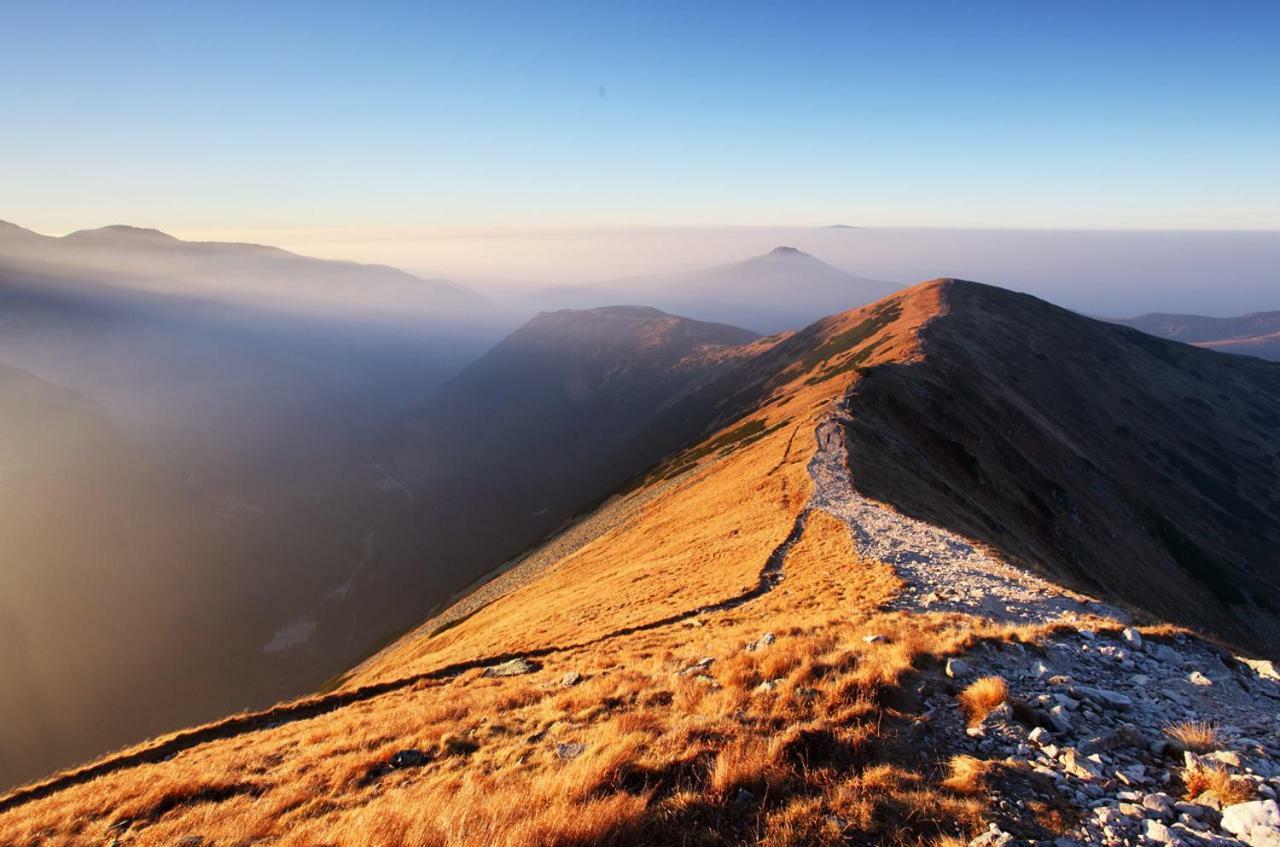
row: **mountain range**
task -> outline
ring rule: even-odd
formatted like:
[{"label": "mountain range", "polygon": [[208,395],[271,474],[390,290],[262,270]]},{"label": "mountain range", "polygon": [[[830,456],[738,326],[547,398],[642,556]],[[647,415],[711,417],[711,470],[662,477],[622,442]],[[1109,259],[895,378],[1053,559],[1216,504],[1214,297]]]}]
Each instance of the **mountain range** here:
[{"label": "mountain range", "polygon": [[472,320],[484,321],[485,300],[479,294],[448,280],[418,278],[392,267],[315,259],[256,244],[184,241],[157,230],[119,225],[73,232],[61,237],[45,236],[0,220],[0,274],[37,280],[45,287],[104,289],[172,297],[281,312],[368,319],[396,324]]},{"label": "mountain range", "polygon": [[[452,525],[490,550],[491,578],[334,679],[324,692],[155,738],[0,798],[0,841],[236,842],[485,844],[840,843],[1100,843],[1118,833],[1231,834],[1237,803],[1274,789],[1275,668],[1227,652],[1274,653],[1280,646],[1275,550],[1280,549],[1280,364],[1200,349],[1074,314],[1024,294],[943,278],[766,338],[637,306],[543,313],[441,388],[438,401],[389,433],[385,485],[406,504],[479,480],[426,536]],[[401,606],[427,606],[408,571]],[[1185,794],[1185,813],[1165,791]]]}]

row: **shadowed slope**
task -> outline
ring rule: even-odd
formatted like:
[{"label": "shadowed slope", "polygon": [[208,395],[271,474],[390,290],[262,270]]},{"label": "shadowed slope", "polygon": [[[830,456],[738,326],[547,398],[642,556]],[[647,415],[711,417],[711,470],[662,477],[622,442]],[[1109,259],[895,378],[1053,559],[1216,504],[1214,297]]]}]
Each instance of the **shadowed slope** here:
[{"label": "shadowed slope", "polygon": [[1028,296],[956,280],[946,287],[947,314],[922,333],[927,356],[920,363],[876,369],[855,387],[849,433],[855,480],[865,495],[985,542],[1061,581],[1121,599],[1168,619],[1199,626],[1253,647],[1280,648],[1276,580],[1280,557],[1280,366],[1198,349],[1085,318]]}]

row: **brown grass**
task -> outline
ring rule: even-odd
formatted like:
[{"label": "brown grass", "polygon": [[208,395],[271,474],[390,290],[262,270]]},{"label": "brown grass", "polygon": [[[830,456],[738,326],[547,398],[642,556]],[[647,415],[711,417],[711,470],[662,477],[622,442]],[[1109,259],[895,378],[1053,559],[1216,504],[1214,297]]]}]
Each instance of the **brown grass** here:
[{"label": "brown grass", "polygon": [[964,689],[957,697],[960,706],[970,726],[977,726],[997,707],[1008,699],[1008,686],[1001,676],[988,676],[976,680]]},{"label": "brown grass", "polygon": [[1233,776],[1221,769],[1210,767],[1199,767],[1186,770],[1183,775],[1184,797],[1188,800],[1192,800],[1207,792],[1213,794],[1223,807],[1252,800],[1255,796],[1254,786],[1247,780]]},{"label": "brown grass", "polygon": [[[990,813],[981,784],[986,766],[968,762],[943,768],[913,730],[920,716],[913,683],[945,657],[970,648],[981,638],[1035,637],[957,616],[883,611],[901,587],[891,567],[854,558],[846,527],[824,513],[815,513],[786,561],[786,579],[772,592],[731,610],[598,641],[603,634],[723,600],[754,583],[767,556],[787,535],[810,493],[805,469],[814,445],[784,429],[692,472],[620,526],[572,554],[534,582],[494,602],[436,637],[407,637],[353,674],[350,685],[404,677],[477,656],[555,646],[535,674],[486,679],[477,671],[407,686],[316,717],[204,744],[163,762],[122,770],[0,814],[0,845],[111,844],[118,820],[130,817],[121,844],[168,845],[194,833],[217,845],[260,841],[277,845],[448,845],[452,847],[722,842],[779,845],[866,843],[916,845],[979,832]],[[845,388],[839,378],[805,386],[806,372],[793,372],[773,392],[803,432],[819,408]],[[385,764],[407,747],[432,754],[424,766],[391,771]],[[987,710],[1005,698],[1001,687],[970,695]],[[714,659],[702,680],[678,673],[706,655]],[[838,335],[863,319],[856,311],[833,321],[826,331]],[[740,648],[769,630],[777,643],[753,654]],[[878,347],[876,356],[903,358],[915,353],[901,344]],[[929,309],[905,308],[902,323],[919,325]],[[558,681],[569,670],[583,674],[582,684],[566,690]],[[765,408],[769,424],[781,419],[777,402]],[[884,643],[862,641],[869,631],[886,635]]]},{"label": "brown grass", "polygon": [[973,794],[983,791],[987,788],[987,780],[994,766],[992,762],[967,755],[958,755],[953,757],[948,764],[949,774],[942,784],[948,788],[963,794]]},{"label": "brown grass", "polygon": [[1218,749],[1221,745],[1221,739],[1215,726],[1207,722],[1182,722],[1165,728],[1164,732],[1180,749],[1200,754]]}]

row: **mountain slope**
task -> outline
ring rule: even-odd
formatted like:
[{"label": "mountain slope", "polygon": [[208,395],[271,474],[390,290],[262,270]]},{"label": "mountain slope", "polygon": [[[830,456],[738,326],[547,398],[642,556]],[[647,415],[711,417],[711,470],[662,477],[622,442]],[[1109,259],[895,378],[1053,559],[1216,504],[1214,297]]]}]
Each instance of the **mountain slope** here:
[{"label": "mountain slope", "polygon": [[689,317],[722,322],[770,333],[804,326],[821,317],[882,298],[901,287],[896,284],[853,276],[797,249],[783,245],[769,253],[732,264],[676,274],[628,278],[590,286],[559,288],[544,293],[544,302],[564,306],[594,306],[610,302],[645,302]]},{"label": "mountain slope", "polygon": [[971,283],[948,284],[949,313],[922,334],[929,353],[923,365],[879,370],[857,385],[851,401],[850,450],[856,458],[855,481],[866,495],[990,544],[1065,583],[1123,599],[1160,617],[1206,628],[1234,640],[1272,651],[1280,649],[1280,600],[1275,581],[1280,563],[1280,366],[1196,349],[1080,317],[1038,300]]},{"label": "mountain slope", "polygon": [[[716,423],[568,533],[534,551],[553,560],[481,607],[441,625],[429,622],[362,664],[333,691],[157,740],[0,800],[0,839],[23,843],[36,838],[162,844],[193,836],[215,843],[245,838],[301,844],[961,844],[995,828],[975,844],[1042,844],[1119,842],[1164,827],[1191,843],[1193,827],[1173,816],[1166,791],[1218,804],[1193,788],[1201,777],[1163,733],[1175,721],[1218,721],[1217,742],[1253,773],[1219,781],[1233,792],[1275,790],[1274,679],[1169,626],[1122,629],[1123,613],[1010,566],[994,549],[867,499],[859,416],[881,413],[862,391],[871,382],[904,383],[903,373],[933,373],[954,324],[977,348],[975,364],[1015,350],[1019,332],[1056,331],[1067,371],[1081,358],[1055,309],[1023,297],[942,280],[820,322],[784,339],[741,351],[731,378],[708,382]],[[1123,329],[1104,328],[1144,356],[1202,367],[1221,356],[1146,338]],[[1268,374],[1245,369],[1222,391],[1234,395]],[[1230,844],[1216,814],[1196,811],[1219,844]],[[1037,440],[1051,443],[1082,425],[1068,416],[1061,434],[1041,425]],[[1069,326],[1095,342],[1096,321]]]},{"label": "mountain slope", "polygon": [[1225,352],[1255,356],[1280,362],[1280,311],[1254,313],[1230,318],[1212,318],[1203,316],[1153,313],[1133,318],[1113,321],[1150,334]]},{"label": "mountain slope", "polygon": [[514,555],[702,431],[711,421],[719,395],[708,387],[728,378],[756,348],[754,334],[737,328],[688,320],[645,307],[610,307],[539,314],[449,381],[382,450],[391,473],[413,493],[418,542],[452,570],[461,586]]}]

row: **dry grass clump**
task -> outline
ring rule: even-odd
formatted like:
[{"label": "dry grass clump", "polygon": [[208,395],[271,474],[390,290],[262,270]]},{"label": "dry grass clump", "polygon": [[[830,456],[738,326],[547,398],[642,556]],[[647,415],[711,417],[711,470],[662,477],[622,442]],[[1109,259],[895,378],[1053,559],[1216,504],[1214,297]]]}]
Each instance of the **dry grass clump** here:
[{"label": "dry grass clump", "polygon": [[1178,723],[1165,728],[1164,733],[1181,749],[1198,754],[1202,754],[1217,749],[1221,746],[1221,739],[1215,726],[1211,723],[1190,721]]},{"label": "dry grass clump", "polygon": [[1183,775],[1185,799],[1192,800],[1207,792],[1215,796],[1223,807],[1253,800],[1256,793],[1253,785],[1249,781],[1232,775],[1221,769],[1210,767],[1197,767],[1185,771]]},{"label": "dry grass clump", "polygon": [[960,693],[957,698],[969,725],[974,726],[979,725],[997,707],[1008,699],[1008,686],[1002,677],[993,675],[981,678],[973,682]]},{"label": "dry grass clump", "polygon": [[947,788],[963,794],[974,794],[986,789],[988,777],[995,768],[994,763],[967,755],[956,755],[948,763],[949,774],[942,784]]}]

